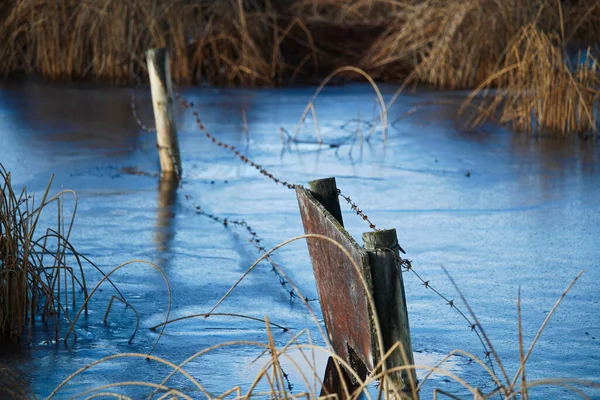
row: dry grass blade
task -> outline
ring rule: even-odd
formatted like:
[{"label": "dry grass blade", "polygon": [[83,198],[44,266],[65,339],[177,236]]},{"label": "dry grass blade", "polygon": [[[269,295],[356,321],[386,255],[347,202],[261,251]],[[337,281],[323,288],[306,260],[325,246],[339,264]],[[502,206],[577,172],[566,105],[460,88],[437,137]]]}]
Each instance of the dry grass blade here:
[{"label": "dry grass blade", "polygon": [[[365,78],[369,82],[375,93],[381,109],[381,115],[380,119],[383,123],[383,140],[386,141],[387,137],[388,122],[387,119],[387,109],[380,89],[371,76],[370,76],[364,71],[358,68],[350,66],[345,66],[337,69],[328,75],[321,83],[313,95],[306,107],[297,125],[293,139],[295,140],[299,133],[301,127],[308,113],[312,109],[314,116],[314,103],[321,92],[329,82],[332,79],[336,76],[344,73],[351,72],[355,73]],[[316,114],[315,116],[315,122],[316,120]]]},{"label": "dry grass blade", "polygon": [[[87,304],[104,281],[108,280],[111,275],[123,267],[136,263],[141,263],[150,266],[159,272],[165,282],[168,294],[168,303],[165,321],[167,322],[171,311],[172,299],[172,295],[169,282],[163,271],[153,263],[143,260],[131,260],[116,267],[103,277],[96,285],[87,297],[80,309],[71,323],[69,329],[66,334],[64,339],[65,343],[74,329],[76,323]],[[164,324],[158,337],[152,348],[148,354],[149,357],[158,344],[166,327],[166,324]]]},{"label": "dry grass blade", "polygon": [[[518,295],[517,309],[518,313],[518,323],[519,345],[519,349],[520,365],[524,365],[525,361],[523,342],[522,320],[521,311],[521,289],[519,286]],[[525,369],[523,367],[521,374],[521,399],[526,400],[528,399],[528,395],[526,381]]]},{"label": "dry grass blade", "polygon": [[510,384],[510,389],[512,390],[518,378],[521,374],[525,367],[525,365],[534,347],[545,328],[550,319],[562,301],[583,273],[581,270],[561,295],[552,308],[546,317],[539,329],[521,363],[518,370]]},{"label": "dry grass blade", "polygon": [[473,360],[478,364],[485,370],[495,383],[499,387],[503,386],[502,385],[494,371],[482,360],[474,355],[468,352],[459,349],[455,349],[446,355],[439,361],[438,361],[419,383],[417,390],[420,391],[423,385],[438,368],[451,357],[456,354],[460,354],[465,356]]},{"label": "dry grass blade", "polygon": [[[262,319],[246,315],[231,313],[211,313],[209,314],[203,313],[201,314],[197,314],[189,315],[181,317],[166,321],[151,327],[150,329],[154,330],[165,325],[193,318],[206,318],[216,316],[223,316],[232,317],[251,320],[259,322],[266,323],[266,321]],[[273,326],[283,330],[284,332],[289,330],[289,328],[280,325],[269,321],[269,324]]]},{"label": "dry grass blade", "polygon": [[173,389],[166,386],[143,381],[122,381],[103,385],[78,393],[70,398],[75,399],[92,394],[97,394],[93,392],[101,391],[107,389],[119,387],[135,386],[152,388],[163,391],[172,395],[178,398],[193,400],[191,399],[193,398],[185,394],[178,390]]},{"label": "dry grass blade", "polygon": [[[508,376],[500,359],[485,331],[482,325],[479,321],[472,309],[466,300],[462,292],[452,277],[444,266],[441,267],[445,273],[455,289],[458,292],[461,299],[467,308],[478,329],[479,329],[495,360],[502,373],[506,383],[508,384],[509,380]],[[503,393],[504,392],[505,396],[508,396],[509,391],[503,385],[499,387]]]},{"label": "dry grass blade", "polygon": [[[173,365],[174,369],[161,381],[160,385],[165,385],[176,373],[180,372],[187,376],[189,375],[182,368],[190,362],[203,355],[225,347],[232,346],[247,346],[256,347],[264,349],[268,349],[268,345],[259,342],[249,341],[230,341],[211,346],[195,353],[190,356],[185,360],[178,365]],[[201,386],[199,384],[195,386],[197,386],[206,397],[211,398],[210,394]],[[154,394],[154,393],[150,395],[150,399]]]},{"label": "dry grass blade", "polygon": [[117,359],[126,358],[138,358],[146,360],[152,360],[170,367],[174,369],[175,371],[180,373],[188,379],[190,383],[204,393],[207,394],[202,385],[184,370],[179,368],[175,364],[163,359],[152,355],[135,353],[123,353],[115,355],[109,356],[93,362],[79,369],[64,380],[53,390],[47,398],[49,400],[55,396],[66,384],[82,373],[99,364]]},{"label": "dry grass blade", "polygon": [[123,299],[123,298],[116,296],[112,295],[110,300],[104,317],[103,321],[106,325],[108,317],[112,308],[112,305],[115,299],[121,302],[127,307],[131,308],[134,312],[136,316],[136,325],[133,333],[128,343],[131,344],[138,330],[139,326],[140,318],[138,313],[136,309],[128,302]]},{"label": "dry grass blade", "polygon": [[269,351],[271,355],[272,375],[274,378],[275,385],[271,387],[273,393],[275,393],[279,396],[286,398],[288,397],[285,384],[278,357],[278,353],[274,343],[273,337],[270,330],[270,326],[268,322],[268,318],[269,317],[265,316],[265,324],[267,332],[268,341],[268,345]]},{"label": "dry grass blade", "polygon": [[590,387],[600,389],[600,383],[585,380],[577,379],[543,379],[539,380],[536,380],[528,383],[528,389],[533,388],[539,386],[561,386],[573,391],[578,395],[585,399],[591,398],[584,393],[583,393],[578,389],[573,386],[572,384],[586,387]]},{"label": "dry grass blade", "polygon": [[115,398],[119,400],[133,400],[132,398],[118,393],[110,392],[98,392],[100,393],[95,393],[88,396],[86,399],[87,400],[98,398],[107,398],[105,397],[111,398]]}]

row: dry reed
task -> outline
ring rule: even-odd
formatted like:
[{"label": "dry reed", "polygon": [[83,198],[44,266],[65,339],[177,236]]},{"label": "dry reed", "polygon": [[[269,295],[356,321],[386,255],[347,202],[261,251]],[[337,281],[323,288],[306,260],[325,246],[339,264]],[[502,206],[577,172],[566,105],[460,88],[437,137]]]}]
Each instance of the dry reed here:
[{"label": "dry reed", "polygon": [[524,26],[535,22],[543,32],[560,34],[562,46],[596,44],[600,31],[599,2],[590,0],[569,3],[551,0],[507,1],[483,0],[430,0],[426,1],[370,0],[229,0],[216,2],[204,0],[103,0],[92,2],[69,0],[58,2],[43,0],[11,0],[0,5],[0,73],[7,74],[18,71],[39,73],[50,79],[105,79],[119,83],[131,81],[131,73],[144,72],[144,64],[139,55],[150,47],[167,46],[171,53],[173,78],[180,83],[197,83],[203,80],[220,85],[270,85],[282,83],[298,76],[325,75],[342,66],[356,65],[376,79],[399,81],[412,74],[417,81],[430,83],[440,87],[471,88],[485,80],[500,61],[507,45]]},{"label": "dry reed", "polygon": [[[525,26],[508,47],[506,55],[498,70],[471,93],[466,104],[482,101],[484,105],[472,123],[480,124],[494,117],[503,123],[509,123],[513,129],[530,133],[546,132],[560,135],[577,134],[587,135],[596,134],[600,125],[600,67],[597,56],[591,48],[576,65],[565,59],[567,55],[557,47],[551,44],[558,39],[539,31],[534,25]],[[502,87],[501,91],[489,92],[491,87]],[[478,94],[483,94],[483,100],[477,98]]]},{"label": "dry reed", "polygon": [[0,17],[0,73],[9,74],[18,71],[39,73],[52,80],[73,79],[93,79],[121,83],[131,82],[133,74],[144,72],[145,66],[139,55],[151,47],[168,46],[170,50],[173,79],[180,83],[198,83],[204,79],[220,85],[270,85],[280,81],[283,75],[297,73],[302,66],[287,62],[280,51],[293,37],[300,47],[306,46],[308,56],[301,57],[302,65],[317,57],[309,33],[300,21],[279,22],[276,12],[268,3],[262,5],[234,0],[218,2],[206,1],[104,0],[92,2],[69,0],[58,2],[39,0],[15,0]]},{"label": "dry reed", "polygon": [[[63,191],[53,197],[49,197],[51,179],[39,203],[24,189],[20,192],[15,192],[12,186],[10,173],[0,164],[0,261],[0,339],[30,340],[34,322],[38,314],[47,322],[52,322],[57,340],[59,329],[59,319],[68,318],[69,307],[74,308],[76,304],[75,289],[82,289],[87,296],[87,288],[81,263],[76,252],[68,241],[76,208],[76,202],[69,221],[65,219],[63,194],[73,192]],[[53,203],[57,203],[57,227],[44,229],[38,226],[42,213]],[[78,267],[70,267],[68,262],[71,256],[75,257]],[[43,234],[38,233],[43,230]]]},{"label": "dry reed", "polygon": [[[166,46],[170,49],[172,78],[181,84],[206,82],[226,86],[259,86],[289,83],[299,78],[321,77],[349,65],[359,67],[375,80],[408,83],[425,83],[439,88],[484,90],[493,87],[505,89],[479,117],[481,122],[498,113],[516,129],[528,131],[550,130],[565,134],[595,132],[598,127],[598,68],[569,67],[564,61],[574,49],[597,46],[600,35],[600,0],[559,1],[553,0],[500,1],[494,0],[428,0],[424,1],[376,0],[229,0],[216,2],[205,0],[101,0],[92,2],[76,0],[11,0],[0,4],[0,74],[37,73],[52,80],[81,79],[103,80],[115,83],[131,83],[133,74],[145,74],[145,65],[140,56],[149,47]],[[339,76],[344,79],[362,79],[359,75],[344,73]]]}]

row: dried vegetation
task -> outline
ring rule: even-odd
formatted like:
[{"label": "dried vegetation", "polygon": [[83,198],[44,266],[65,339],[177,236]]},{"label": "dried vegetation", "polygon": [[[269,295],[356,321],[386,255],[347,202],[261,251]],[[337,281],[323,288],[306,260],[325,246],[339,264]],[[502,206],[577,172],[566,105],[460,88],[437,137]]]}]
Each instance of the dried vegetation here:
[{"label": "dried vegetation", "polygon": [[[13,190],[10,174],[0,163],[0,340],[7,339],[30,341],[38,317],[47,322],[55,329],[55,341],[59,335],[59,321],[68,317],[69,309],[76,306],[76,294],[81,289],[87,297],[86,283],[80,258],[69,242],[69,237],[76,207],[76,202],[70,219],[65,217],[64,202],[64,194],[76,195],[71,191],[63,191],[54,196],[49,196],[51,180],[39,202],[24,189],[18,193]],[[51,218],[57,225],[43,229],[42,222],[47,222],[48,215],[44,219],[41,214],[49,214],[55,204],[57,215]],[[76,267],[71,267],[68,262],[72,256],[76,259]]]},{"label": "dried vegetation", "polygon": [[[350,65],[360,68],[376,80],[400,83],[422,84],[451,89],[476,89],[475,94],[501,88],[473,122],[479,122],[494,118],[510,122],[518,130],[591,134],[598,130],[599,69],[597,60],[600,31],[600,1],[596,0],[468,0],[464,1],[440,0],[229,0],[219,1],[197,0],[108,0],[88,1],[10,0],[0,5],[0,74],[37,73],[52,80],[89,79],[123,84],[132,82],[132,75],[145,73],[144,49],[164,45],[170,49],[173,78],[180,84],[207,83],[228,86],[257,86],[282,84],[322,77],[339,68]],[[577,50],[585,51],[586,64],[568,61]],[[341,74],[341,78],[356,79],[357,75]]]}]

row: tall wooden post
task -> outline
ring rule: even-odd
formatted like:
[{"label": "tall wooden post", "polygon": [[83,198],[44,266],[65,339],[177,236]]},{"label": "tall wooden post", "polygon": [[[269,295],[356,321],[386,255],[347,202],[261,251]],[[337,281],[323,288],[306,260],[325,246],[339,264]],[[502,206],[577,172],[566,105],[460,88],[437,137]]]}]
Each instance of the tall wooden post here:
[{"label": "tall wooden post", "polygon": [[[382,332],[385,349],[384,353],[399,341],[402,345],[404,356],[398,348],[387,358],[386,364],[387,368],[391,368],[406,365],[414,365],[414,360],[410,336],[409,324],[402,273],[397,266],[395,259],[398,255],[398,243],[395,229],[367,232],[362,235],[366,250],[368,251],[372,277],[374,301]],[[410,369],[391,374],[388,378],[392,380],[387,386],[391,383],[409,397],[413,387],[417,382],[415,369]],[[374,356],[380,356],[377,351]]]},{"label": "tall wooden post", "polygon": [[168,53],[166,48],[149,49],[146,54],[151,88],[153,107],[157,132],[157,146],[159,154],[162,173],[174,173],[177,180],[181,177],[181,163],[176,124],[175,123],[173,109],[173,94],[170,73]]}]

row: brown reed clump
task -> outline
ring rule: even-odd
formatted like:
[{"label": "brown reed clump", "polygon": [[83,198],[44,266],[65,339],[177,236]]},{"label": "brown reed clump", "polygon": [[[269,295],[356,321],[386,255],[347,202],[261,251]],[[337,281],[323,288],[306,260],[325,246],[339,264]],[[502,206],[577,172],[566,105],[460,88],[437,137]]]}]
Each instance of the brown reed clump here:
[{"label": "brown reed clump", "polygon": [[[531,76],[547,90],[555,90],[548,98],[555,103],[536,106],[534,127],[519,117],[520,122],[512,122],[515,129],[559,131],[566,134],[595,129],[594,118],[597,69],[580,70],[561,64],[560,57],[566,60],[568,51],[597,46],[600,35],[600,0],[518,0],[510,1],[488,0],[225,0],[102,0],[92,1],[8,0],[0,3],[0,75],[20,72],[37,73],[51,80],[78,79],[102,80],[120,84],[133,82],[132,74],[145,75],[144,51],[151,47],[168,46],[171,58],[171,75],[176,83],[185,84],[206,82],[223,86],[267,86],[293,82],[300,78],[323,77],[342,67],[356,66],[377,80],[401,83],[418,83],[449,89],[502,88],[512,93],[509,101],[497,103],[509,107],[501,112],[504,120],[512,121],[516,110],[530,109],[530,96],[514,97],[511,84],[522,78],[524,84]],[[542,50],[551,53],[543,69],[533,61]],[[518,58],[528,61],[524,64],[519,60],[519,69],[510,69],[510,78],[503,70]],[[534,42],[546,47],[528,55],[520,52],[532,51]],[[342,73],[340,78],[355,79],[359,75]],[[486,120],[492,113],[490,108],[479,116]],[[524,35],[530,34],[541,39],[525,40]],[[561,113],[569,122],[560,123]]]},{"label": "brown reed clump", "polygon": [[436,87],[456,89],[473,87],[485,77],[495,65],[518,22],[514,21],[515,10],[504,3],[485,0],[470,0],[462,2],[443,0],[433,0],[406,8],[374,43],[364,55],[360,63],[361,67],[378,79],[401,79],[408,76],[411,81],[430,84]]},{"label": "brown reed clump", "polygon": [[[73,79],[93,79],[121,83],[132,82],[132,75],[144,72],[144,61],[141,56],[147,48],[167,46],[170,50],[173,79],[180,83],[196,83],[204,79],[220,85],[269,85],[278,83],[284,74],[292,75],[300,73],[300,69],[311,60],[316,60],[316,52],[309,33],[299,20],[280,24],[275,10],[267,4],[257,4],[241,0],[211,1],[102,0],[91,2],[68,0],[58,2],[43,0],[14,0],[12,8],[7,6],[6,18],[0,17],[0,73],[7,74],[18,71],[39,73],[52,80]],[[289,46],[290,40],[307,49],[308,56],[301,55],[301,65],[287,62],[280,51],[283,46]]]},{"label": "brown reed clump", "polygon": [[[476,125],[496,117],[502,123],[509,123],[513,129],[530,133],[544,132],[562,135],[577,134],[585,135],[596,134],[600,126],[600,67],[597,54],[590,48],[574,62],[569,61],[564,50],[554,44],[558,39],[538,30],[533,24],[523,28],[507,48],[506,56],[496,72],[471,94],[467,103],[476,102],[477,94],[484,94],[483,106],[480,112],[472,122]],[[504,88],[500,91],[488,92],[494,86]]]},{"label": "brown reed clump", "polygon": [[[58,322],[61,318],[68,317],[69,303],[75,308],[75,288],[81,288],[87,298],[87,290],[82,269],[77,270],[67,265],[68,256],[76,254],[68,241],[72,220],[65,225],[62,198],[64,191],[49,199],[50,182],[38,204],[35,197],[29,195],[25,189],[18,193],[13,190],[10,174],[0,165],[0,340],[30,340],[34,322],[40,314],[42,319],[53,324],[58,339]],[[42,212],[55,202],[58,210],[58,222],[56,228],[48,228],[41,234],[39,224]]]},{"label": "brown reed clump", "polygon": [[131,82],[131,74],[144,72],[143,52],[151,47],[166,46],[170,49],[173,80],[183,84],[203,81],[228,86],[274,85],[292,81],[299,76],[324,76],[341,66],[356,65],[376,79],[401,82],[409,75],[412,80],[446,88],[473,88],[487,79],[501,60],[507,45],[524,26],[535,22],[541,31],[551,34],[559,33],[564,46],[589,45],[596,42],[600,31],[600,2],[596,0],[570,2],[550,0],[501,1],[493,0],[469,0],[460,2],[449,0],[406,1],[394,0],[226,0],[217,2],[206,0],[100,0],[91,2],[76,0],[7,0],[0,5],[0,73],[6,75],[14,72],[39,73],[50,79],[97,79],[120,83]]}]

